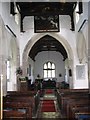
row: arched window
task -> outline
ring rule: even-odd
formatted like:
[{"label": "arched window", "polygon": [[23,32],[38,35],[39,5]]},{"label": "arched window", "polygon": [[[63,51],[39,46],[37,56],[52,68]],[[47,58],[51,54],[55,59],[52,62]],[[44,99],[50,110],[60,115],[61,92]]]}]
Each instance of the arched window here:
[{"label": "arched window", "polygon": [[45,63],[43,67],[44,78],[55,78],[55,64],[52,62],[49,61]]}]

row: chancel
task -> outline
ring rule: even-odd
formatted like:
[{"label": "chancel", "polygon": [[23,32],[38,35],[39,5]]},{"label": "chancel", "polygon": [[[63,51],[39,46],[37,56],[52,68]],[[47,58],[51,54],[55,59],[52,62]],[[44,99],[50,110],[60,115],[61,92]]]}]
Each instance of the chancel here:
[{"label": "chancel", "polygon": [[39,0],[26,1],[18,0],[9,1],[1,0],[0,5],[0,109],[0,119],[8,120],[19,119],[27,120],[34,119],[52,118],[55,119],[67,119],[86,120],[90,119],[90,58],[90,12],[90,4],[89,0],[85,2],[77,0],[70,2],[66,0],[45,0],[42,2]]}]

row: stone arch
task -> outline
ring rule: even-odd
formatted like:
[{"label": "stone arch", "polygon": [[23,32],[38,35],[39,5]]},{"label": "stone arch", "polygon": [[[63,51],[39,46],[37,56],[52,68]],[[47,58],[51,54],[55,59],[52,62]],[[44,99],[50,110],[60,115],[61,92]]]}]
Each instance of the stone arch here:
[{"label": "stone arch", "polygon": [[60,42],[64,47],[67,53],[68,57],[68,59],[72,61],[73,63],[74,55],[73,57],[73,52],[71,47],[67,40],[62,36],[55,33],[37,33],[39,34],[35,34],[28,42],[23,52],[22,59],[22,63],[23,75],[26,75],[27,67],[27,61],[28,63],[27,59],[28,61],[28,56],[29,52],[34,44],[41,38],[47,35],[48,35],[54,38]]}]

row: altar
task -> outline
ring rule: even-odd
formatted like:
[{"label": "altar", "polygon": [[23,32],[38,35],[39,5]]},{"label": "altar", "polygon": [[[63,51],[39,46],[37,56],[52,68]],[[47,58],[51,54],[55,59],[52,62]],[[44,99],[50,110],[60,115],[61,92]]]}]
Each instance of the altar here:
[{"label": "altar", "polygon": [[48,79],[50,80],[45,81],[44,79],[42,83],[42,88],[45,89],[55,89],[56,87],[56,81],[52,80]]}]

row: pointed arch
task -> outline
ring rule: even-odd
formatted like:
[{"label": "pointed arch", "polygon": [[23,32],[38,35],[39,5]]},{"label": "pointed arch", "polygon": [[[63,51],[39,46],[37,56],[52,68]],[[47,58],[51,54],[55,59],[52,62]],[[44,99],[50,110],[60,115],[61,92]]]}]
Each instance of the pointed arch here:
[{"label": "pointed arch", "polygon": [[22,63],[22,67],[24,72],[24,76],[26,72],[25,72],[27,69],[27,64],[28,56],[29,52],[34,44],[41,38],[47,35],[48,35],[54,38],[60,42],[63,46],[65,49],[67,53],[68,57],[69,60],[73,60],[74,58],[72,49],[70,45],[66,39],[62,36],[58,34],[54,33],[40,33],[36,34],[30,39],[25,47],[24,52],[23,50]]}]

